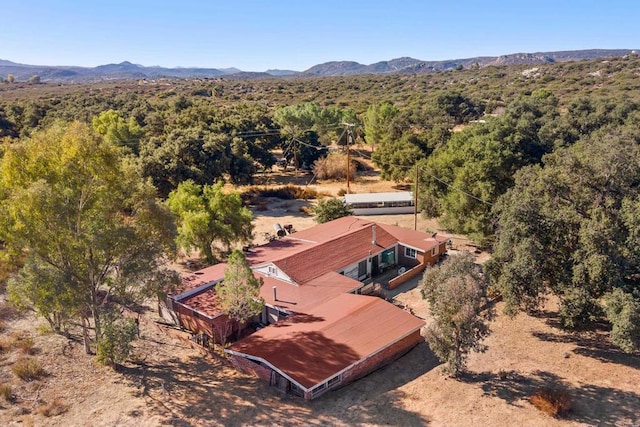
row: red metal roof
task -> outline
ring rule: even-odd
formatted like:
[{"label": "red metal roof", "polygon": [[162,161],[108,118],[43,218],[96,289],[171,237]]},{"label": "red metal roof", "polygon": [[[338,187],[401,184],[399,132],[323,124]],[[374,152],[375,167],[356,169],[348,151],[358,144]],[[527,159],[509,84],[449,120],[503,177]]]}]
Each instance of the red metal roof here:
[{"label": "red metal roof", "polygon": [[285,258],[314,246],[317,242],[306,241],[298,239],[292,236],[288,236],[281,239],[274,240],[264,245],[256,246],[251,248],[250,252],[244,253],[250,265],[254,266],[272,262]]},{"label": "red metal roof", "polygon": [[379,227],[383,229],[396,238],[399,242],[423,251],[427,252],[447,240],[447,237],[429,234],[420,231],[412,230],[388,224],[378,223]]},{"label": "red metal roof", "polygon": [[376,227],[376,223],[369,223],[363,227],[359,227],[347,234],[341,234],[332,239],[308,248],[304,251],[293,254],[285,258],[279,259],[273,263],[298,284],[303,284],[330,271],[337,271],[366,258],[396,244],[398,240],[380,227]]},{"label": "red metal roof", "polygon": [[217,317],[222,313],[214,286],[212,288],[180,300],[178,301],[184,305],[210,317]]},{"label": "red metal roof", "polygon": [[372,225],[375,224],[374,222],[353,216],[347,216],[303,230],[296,232],[289,237],[309,241],[317,243],[321,243],[332,240],[341,235],[347,234]]},{"label": "red metal roof", "polygon": [[181,276],[181,284],[174,291],[170,292],[170,295],[176,296],[197,288],[204,285],[211,283],[224,277],[224,271],[226,267],[226,263],[221,263],[214,265],[192,273],[186,273]]},{"label": "red metal roof", "polygon": [[[256,274],[256,277],[261,277],[264,281],[260,294],[267,304],[274,306],[281,307],[288,311],[293,311],[298,312],[307,308],[319,305],[337,296],[348,292],[362,285],[360,282],[334,272],[329,272],[300,286],[285,282],[272,277]],[[274,300],[273,289],[274,285],[276,288],[277,300]]]},{"label": "red metal roof", "polygon": [[232,345],[229,350],[256,358],[262,359],[307,389],[325,381],[356,362],[389,346],[423,326],[423,321],[379,298],[352,294],[342,294],[316,307],[311,307],[303,313],[294,316],[263,329]]},{"label": "red metal roof", "polygon": [[[329,272],[306,283],[302,286],[295,285],[278,279],[254,272],[255,277],[264,281],[260,291],[260,295],[268,305],[280,307],[288,311],[296,312],[310,306],[316,306],[337,296],[348,292],[361,286],[360,282],[335,272]],[[221,313],[214,286],[209,288],[178,299],[180,303],[196,310],[211,317],[215,317]],[[214,276],[211,270],[207,278],[212,279],[208,283],[222,279],[224,275],[224,269]],[[273,290],[276,286],[277,300],[274,300]]]}]

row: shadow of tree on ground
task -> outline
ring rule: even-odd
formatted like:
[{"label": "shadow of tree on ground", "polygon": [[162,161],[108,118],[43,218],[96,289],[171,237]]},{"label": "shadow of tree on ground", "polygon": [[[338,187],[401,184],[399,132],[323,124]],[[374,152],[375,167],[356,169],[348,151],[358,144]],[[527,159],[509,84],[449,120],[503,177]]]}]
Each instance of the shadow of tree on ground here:
[{"label": "shadow of tree on ground", "polygon": [[[176,347],[166,346],[152,354],[143,354],[139,363],[124,366],[119,369],[127,382],[138,390],[137,395],[146,399],[149,414],[159,415],[172,425],[180,426],[203,425],[277,425],[286,426],[309,425],[398,425],[423,426],[429,423],[423,416],[403,409],[400,404],[403,394],[398,391],[384,394],[421,375],[437,364],[437,358],[429,356],[428,346],[421,344],[392,364],[339,390],[330,392],[316,400],[309,402],[286,394],[258,379],[240,373],[226,363],[185,348],[182,353],[189,353],[188,357],[178,357],[172,354]],[[153,340],[171,343],[166,337],[154,336]]]},{"label": "shadow of tree on ground", "polygon": [[479,383],[485,395],[500,398],[512,405],[522,406],[528,403],[523,403],[539,390],[547,388],[558,388],[564,390],[570,395],[572,403],[571,412],[564,418],[590,425],[608,426],[625,425],[636,425],[640,420],[640,395],[618,389],[587,384],[573,387],[556,374],[544,371],[536,371],[529,374],[524,374],[512,371],[495,374],[490,372],[468,373],[461,378],[468,383]]}]

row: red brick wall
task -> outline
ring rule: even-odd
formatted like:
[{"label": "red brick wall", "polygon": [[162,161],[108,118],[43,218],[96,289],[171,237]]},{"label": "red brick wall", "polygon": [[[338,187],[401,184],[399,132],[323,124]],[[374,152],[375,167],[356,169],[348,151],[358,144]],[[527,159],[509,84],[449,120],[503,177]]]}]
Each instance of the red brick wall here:
[{"label": "red brick wall", "polygon": [[197,334],[204,333],[211,337],[217,344],[223,341],[221,334],[226,334],[225,340],[229,338],[232,334],[238,330],[238,323],[234,321],[230,321],[226,315],[218,316],[212,319],[201,315],[180,303],[174,302],[173,307],[178,316],[181,326],[193,333]]},{"label": "red brick wall", "polygon": [[231,357],[232,364],[238,369],[251,375],[253,375],[267,382],[271,385],[272,370],[241,356],[233,355]]},{"label": "red brick wall", "polygon": [[394,278],[389,280],[388,287],[390,290],[394,289],[403,283],[415,277],[424,271],[426,264],[420,264],[407,271],[403,274]]},{"label": "red brick wall", "polygon": [[438,250],[435,256],[432,256],[432,252],[431,250],[425,253],[424,256],[423,262],[427,264],[431,265],[435,264],[438,260],[440,256],[440,254],[446,253],[447,249],[446,248],[446,241],[439,244]]},{"label": "red brick wall", "polygon": [[423,340],[419,330],[406,337],[369,358],[362,361],[347,371],[343,373],[341,384],[346,384],[355,380],[391,362],[408,351]]}]

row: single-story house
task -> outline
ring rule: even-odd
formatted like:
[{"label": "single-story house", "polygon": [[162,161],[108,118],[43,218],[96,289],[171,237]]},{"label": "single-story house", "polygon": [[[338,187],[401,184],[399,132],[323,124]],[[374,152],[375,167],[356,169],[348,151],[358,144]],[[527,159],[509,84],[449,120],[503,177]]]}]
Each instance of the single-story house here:
[{"label": "single-story house", "polygon": [[[390,288],[420,273],[426,266],[434,264],[445,251],[448,238],[349,216],[310,228],[250,249],[245,255],[256,277],[262,279],[261,296],[265,302],[265,310],[256,320],[267,326],[231,345],[227,350],[238,368],[255,374],[281,388],[309,399],[364,375],[402,355],[420,341],[421,320],[380,298],[358,294],[365,285],[389,270],[401,273],[389,283]],[[217,342],[230,336],[229,321],[216,304],[215,285],[224,279],[224,263],[184,276],[182,288],[170,294],[161,312],[165,318],[197,334],[203,334]]]}]

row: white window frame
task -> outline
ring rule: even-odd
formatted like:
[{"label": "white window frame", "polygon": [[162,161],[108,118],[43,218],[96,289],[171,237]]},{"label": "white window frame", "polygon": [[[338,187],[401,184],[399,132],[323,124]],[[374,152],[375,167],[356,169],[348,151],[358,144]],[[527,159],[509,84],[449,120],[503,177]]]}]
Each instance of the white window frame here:
[{"label": "white window frame", "polygon": [[417,259],[417,250],[413,248],[407,247],[405,245],[405,252],[404,250],[405,256],[405,257],[413,259]]}]

